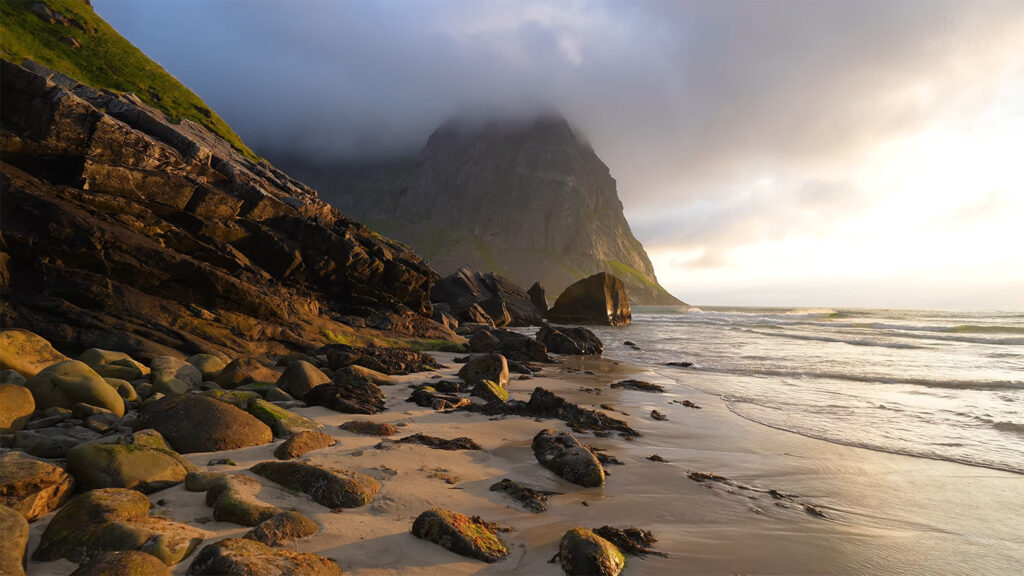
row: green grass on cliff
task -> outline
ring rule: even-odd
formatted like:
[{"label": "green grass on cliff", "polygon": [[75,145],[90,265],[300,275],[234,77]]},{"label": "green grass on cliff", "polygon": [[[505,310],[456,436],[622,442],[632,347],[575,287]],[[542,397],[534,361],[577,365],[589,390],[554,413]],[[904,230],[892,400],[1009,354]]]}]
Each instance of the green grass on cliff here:
[{"label": "green grass on cliff", "polygon": [[608,271],[622,279],[630,281],[647,287],[657,294],[663,294],[671,296],[663,287],[647,278],[643,273],[617,260],[603,260],[608,270]]},{"label": "green grass on cliff", "polygon": [[[250,159],[260,161],[259,157],[248,148],[234,131],[194,93],[128,41],[94,12],[83,0],[44,0],[49,9],[62,15],[76,25],[50,24],[30,11],[36,2],[21,0],[0,0],[0,49],[4,58],[19,64],[23,58],[28,58],[97,89],[106,89],[120,93],[132,92],[147,104],[163,112],[173,123],[187,118],[203,126],[222,138]],[[68,37],[77,40],[81,46],[76,48],[66,43]]]}]

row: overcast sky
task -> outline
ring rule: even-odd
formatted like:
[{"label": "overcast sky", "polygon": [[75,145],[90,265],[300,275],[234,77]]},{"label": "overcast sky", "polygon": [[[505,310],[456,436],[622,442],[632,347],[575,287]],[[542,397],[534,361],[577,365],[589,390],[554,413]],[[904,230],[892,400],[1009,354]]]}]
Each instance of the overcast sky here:
[{"label": "overcast sky", "polygon": [[93,0],[97,13],[211,104],[258,152],[300,151],[325,158],[390,154],[418,149],[439,122],[464,111],[526,112],[556,107],[586,134],[617,180],[628,221],[653,260],[660,280],[672,292],[690,303],[714,304],[1024,309],[1024,2],[613,2],[218,2]]}]

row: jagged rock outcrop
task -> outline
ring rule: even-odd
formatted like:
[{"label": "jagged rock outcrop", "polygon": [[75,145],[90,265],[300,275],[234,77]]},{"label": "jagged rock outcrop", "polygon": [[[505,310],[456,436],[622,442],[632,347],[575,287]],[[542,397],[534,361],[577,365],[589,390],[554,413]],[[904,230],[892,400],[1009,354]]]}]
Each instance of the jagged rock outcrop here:
[{"label": "jagged rock outcrop", "polygon": [[176,125],[133,95],[95,90],[29,61],[21,66],[2,61],[2,129],[0,133],[0,202],[3,206],[0,245],[0,325],[27,327],[63,350],[74,351],[95,347],[123,351],[143,360],[162,355],[179,356],[184,352],[235,353],[308,349],[327,342],[326,331],[352,333],[341,323],[387,329],[393,333],[452,339],[451,331],[431,321],[430,290],[436,276],[423,260],[406,247],[383,238],[319,200],[316,192],[266,163],[251,161],[223,140],[187,119]]},{"label": "jagged rock outcrop", "polygon": [[453,316],[461,320],[474,304],[479,306],[492,320],[496,326],[504,325],[499,320],[507,316],[509,326],[519,326],[540,325],[543,320],[543,311],[538,309],[527,292],[519,286],[501,275],[490,273],[485,274],[472,271],[467,268],[460,269],[435,283],[431,292],[431,302],[448,304]]},{"label": "jagged rock outcrop", "polygon": [[334,170],[294,161],[292,170],[313,182],[330,201],[355,217],[371,221],[380,231],[415,248],[442,275],[464,267],[497,273],[525,287],[538,280],[556,295],[574,281],[603,270],[623,277],[635,302],[646,304],[682,304],[659,285],[649,258],[627,224],[611,173],[589,144],[564,118],[548,114],[531,121],[497,121],[484,123],[455,120],[443,124],[430,137],[415,162],[391,162],[376,166],[339,166]]}]

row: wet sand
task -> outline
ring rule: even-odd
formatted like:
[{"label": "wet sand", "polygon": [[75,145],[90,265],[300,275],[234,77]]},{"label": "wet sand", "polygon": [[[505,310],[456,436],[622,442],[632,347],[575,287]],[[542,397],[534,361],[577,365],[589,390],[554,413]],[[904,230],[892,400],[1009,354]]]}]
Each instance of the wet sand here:
[{"label": "wet sand", "polygon": [[[623,574],[1015,574],[1024,563],[1024,540],[1017,522],[1024,517],[1024,476],[832,444],[765,427],[732,414],[720,398],[697,391],[700,376],[673,367],[653,371],[600,359],[565,358],[561,364],[546,367],[541,377],[511,382],[512,397],[525,400],[537,385],[588,408],[607,403],[628,416],[613,412],[644,435],[634,440],[578,434],[581,441],[603,449],[626,464],[606,466],[610,473],[603,488],[583,488],[562,480],[536,462],[529,444],[542,428],[569,429],[562,421],[512,417],[496,418],[463,412],[444,414],[406,402],[410,384],[428,383],[434,372],[403,376],[399,385],[385,387],[388,411],[372,416],[341,414],[317,406],[294,410],[321,423],[339,444],[305,455],[309,461],[371,474],[382,481],[382,489],[369,505],[336,513],[263,479],[262,500],[301,512],[320,524],[322,532],[288,547],[336,559],[347,574],[561,574],[558,564],[548,564],[564,531],[574,526],[631,525],[652,530],[667,558],[630,556]],[[502,535],[513,552],[508,559],[491,565],[459,556],[409,534],[415,516],[433,506],[482,517],[514,530]],[[154,513],[207,530],[207,541],[244,534],[248,528],[228,523],[196,520],[213,517],[201,494],[179,486],[150,495]],[[353,435],[337,427],[351,419],[366,419],[398,425],[402,436],[418,432],[446,438],[469,436],[485,450],[448,452],[414,444],[377,449],[379,438]],[[550,510],[539,515],[524,511],[508,497],[488,489],[503,477],[563,494],[549,499]],[[232,473],[272,457],[275,444],[215,454],[235,459],[239,466],[205,466],[213,454],[187,454],[199,468]],[[607,385],[630,376],[667,386],[664,394],[612,389]],[[68,574],[75,565],[64,560],[29,564],[29,574]],[[696,482],[686,477],[691,470],[726,476],[731,482]],[[447,379],[458,369],[451,354],[437,353]],[[29,551],[34,550],[49,516],[33,524]],[[171,570],[184,575],[194,555]],[[664,422],[650,418],[652,408],[668,416]],[[702,410],[685,407],[672,401],[694,401]],[[655,452],[669,462],[661,463],[646,459]],[[805,505],[824,514],[826,519],[808,512]]]}]

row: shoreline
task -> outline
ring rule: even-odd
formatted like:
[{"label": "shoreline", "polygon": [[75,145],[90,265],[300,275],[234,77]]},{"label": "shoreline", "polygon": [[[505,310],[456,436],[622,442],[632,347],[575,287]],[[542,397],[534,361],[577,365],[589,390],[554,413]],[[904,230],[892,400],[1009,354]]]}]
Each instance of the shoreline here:
[{"label": "shoreline", "polygon": [[[644,434],[632,441],[577,432],[579,440],[603,449],[626,464],[606,466],[610,473],[604,488],[582,488],[564,481],[537,463],[529,443],[539,429],[568,430],[564,422],[511,416],[494,417],[468,412],[442,413],[406,402],[410,384],[429,383],[435,374],[450,379],[459,367],[451,353],[433,353],[445,369],[395,377],[396,385],[384,387],[388,411],[369,416],[338,413],[321,407],[294,408],[295,412],[322,423],[339,444],[304,455],[310,462],[358,471],[379,478],[383,488],[368,505],[336,514],[306,498],[264,481],[259,497],[270,503],[302,512],[321,526],[321,533],[285,547],[334,558],[346,573],[363,575],[512,573],[559,574],[559,567],[546,562],[555,554],[560,536],[572,526],[634,526],[651,530],[659,541],[652,546],[668,558],[630,556],[623,574],[820,573],[976,573],[1006,574],[1024,554],[1024,541],[1009,528],[992,521],[988,534],[967,533],[955,517],[927,518],[939,504],[965,506],[964,493],[973,496],[976,510],[1011,518],[1024,513],[1019,497],[1024,481],[1020,475],[836,444],[768,427],[731,412],[723,399],[639,364],[600,358],[558,357],[562,364],[546,365],[540,376],[510,382],[511,397],[525,400],[536,385],[587,408],[607,404],[628,415],[613,413]],[[510,545],[511,557],[491,565],[462,557],[409,534],[412,521],[421,511],[440,506],[513,528],[500,536]],[[195,520],[212,516],[202,493],[189,492],[181,485],[151,494],[152,513],[206,530],[204,545],[221,538],[244,534],[249,528],[225,522]],[[395,445],[378,450],[378,437],[358,436],[339,429],[337,425],[355,418],[395,424],[401,436],[418,432],[447,438],[469,436],[484,450],[447,452],[414,445]],[[238,473],[258,462],[272,459],[277,440],[270,444],[232,451],[186,455],[199,469]],[[563,491],[549,500],[549,512],[529,513],[488,486],[506,477],[539,489]],[[607,384],[632,377],[667,385],[663,394],[611,389]],[[29,563],[29,574],[68,574],[75,565],[65,560]],[[727,477],[732,483],[691,481],[686,474],[699,471]],[[29,551],[34,550],[51,515],[32,524]],[[239,466],[205,466],[213,455],[235,459]],[[195,553],[171,569],[173,574],[185,574]],[[669,402],[688,399],[703,407],[700,411]],[[666,422],[651,419],[652,408],[669,416]],[[666,459],[666,464],[646,460],[654,452]],[[824,513],[825,519],[806,512],[805,504]],[[792,497],[777,501],[768,489]],[[957,490],[947,488],[956,477]]]}]

